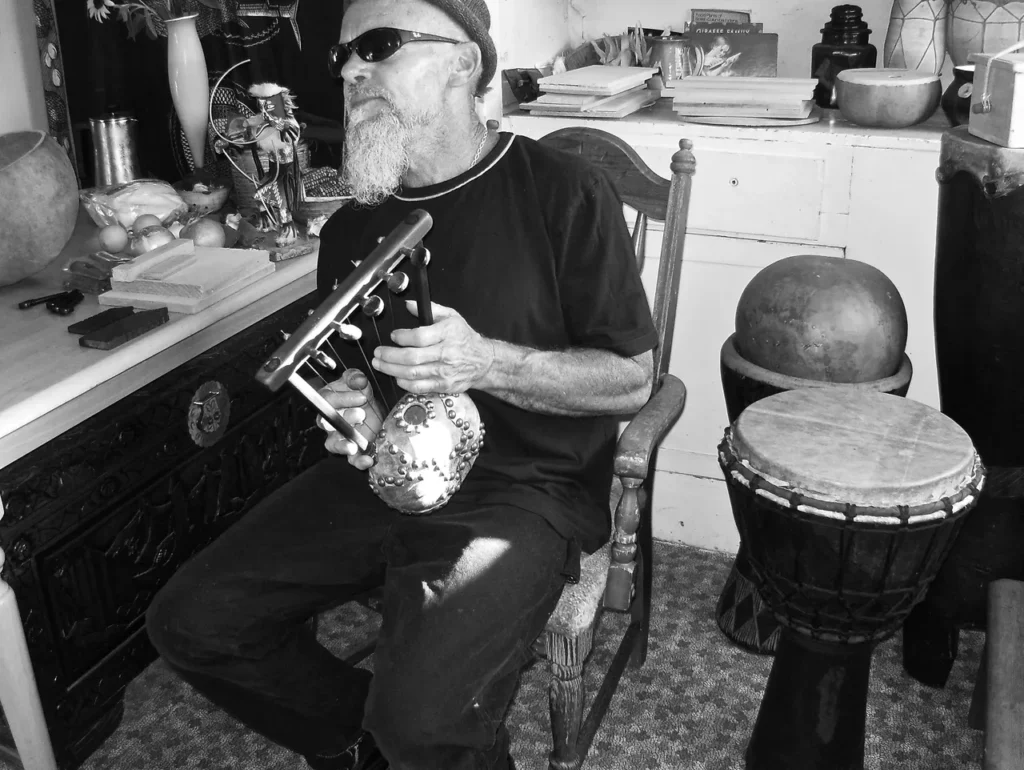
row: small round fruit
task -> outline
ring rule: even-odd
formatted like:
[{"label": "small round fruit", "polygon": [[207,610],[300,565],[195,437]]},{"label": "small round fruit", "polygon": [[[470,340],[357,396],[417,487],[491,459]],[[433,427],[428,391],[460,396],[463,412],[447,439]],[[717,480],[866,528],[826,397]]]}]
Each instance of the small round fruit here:
[{"label": "small round fruit", "polygon": [[129,253],[134,256],[138,256],[175,240],[173,235],[168,229],[161,226],[151,226],[131,236],[129,243]]},{"label": "small round fruit", "polygon": [[181,231],[180,237],[186,239],[192,239],[196,246],[220,248],[226,244],[226,235],[224,227],[218,222],[207,218],[202,218],[190,224]]},{"label": "small round fruit", "polygon": [[128,233],[120,224],[114,224],[103,227],[99,231],[98,236],[100,245],[102,249],[113,254],[117,254],[124,251],[128,247],[129,237]]},{"label": "small round fruit", "polygon": [[132,226],[132,231],[137,234],[148,227],[155,226],[162,226],[162,222],[157,216],[150,214],[144,214],[137,217]]}]

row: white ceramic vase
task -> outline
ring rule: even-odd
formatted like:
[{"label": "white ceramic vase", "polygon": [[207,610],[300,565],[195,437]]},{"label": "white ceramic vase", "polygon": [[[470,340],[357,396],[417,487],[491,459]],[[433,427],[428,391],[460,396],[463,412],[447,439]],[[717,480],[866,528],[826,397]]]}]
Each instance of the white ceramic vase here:
[{"label": "white ceramic vase", "polygon": [[168,75],[172,101],[191,151],[194,167],[198,169],[203,167],[207,133],[209,101],[209,77],[205,57],[196,27],[196,15],[189,15],[166,21],[168,44]]},{"label": "white ceramic vase", "polygon": [[948,16],[948,0],[894,0],[883,50],[883,66],[887,68],[911,69],[937,75],[941,71],[945,57]]},{"label": "white ceramic vase", "polygon": [[950,12],[947,45],[953,65],[967,65],[971,53],[982,53],[995,54],[1024,37],[1024,3],[1017,0],[950,0]]}]

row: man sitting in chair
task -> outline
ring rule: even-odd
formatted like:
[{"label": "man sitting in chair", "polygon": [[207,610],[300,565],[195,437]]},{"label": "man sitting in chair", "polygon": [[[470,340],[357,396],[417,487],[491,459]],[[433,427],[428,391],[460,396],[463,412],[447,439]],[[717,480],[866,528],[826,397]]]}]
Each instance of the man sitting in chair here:
[{"label": "man sitting in chair", "polygon": [[[425,209],[434,220],[425,242],[432,255],[428,270],[434,323],[417,327],[415,304],[396,297],[381,317],[364,325],[371,367],[347,372],[321,392],[352,423],[372,438],[387,400],[399,393],[469,393],[487,430],[482,451],[462,486],[445,506],[427,515],[405,515],[386,506],[368,487],[366,471],[374,461],[336,431],[326,434],[330,456],[278,490],[179,571],[153,602],[147,618],[150,637],[168,664],[195,688],[247,725],[304,756],[310,768],[501,769],[512,766],[503,720],[523,665],[567,581],[578,577],[580,553],[597,550],[610,536],[609,492],[619,416],[635,412],[650,397],[655,333],[618,195],[604,174],[575,157],[481,125],[475,106],[497,68],[486,0],[356,0],[344,14],[339,44],[331,49],[330,67],[344,82],[347,128],[343,176],[357,202],[336,212],[322,231],[317,282],[324,298],[412,209]],[[307,620],[376,588],[382,591],[382,623],[371,674],[342,662],[316,642]]]}]

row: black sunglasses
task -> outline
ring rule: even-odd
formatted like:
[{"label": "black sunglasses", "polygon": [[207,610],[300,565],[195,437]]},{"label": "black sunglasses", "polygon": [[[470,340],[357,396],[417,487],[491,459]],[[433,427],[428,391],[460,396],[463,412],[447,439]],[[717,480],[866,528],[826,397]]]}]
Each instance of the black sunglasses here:
[{"label": "black sunglasses", "polygon": [[393,28],[376,28],[367,31],[347,43],[338,43],[330,48],[328,54],[328,64],[331,77],[341,78],[341,70],[350,57],[354,53],[366,62],[370,63],[383,61],[391,57],[404,45],[411,42],[440,42],[458,44],[464,41],[419,32]]}]

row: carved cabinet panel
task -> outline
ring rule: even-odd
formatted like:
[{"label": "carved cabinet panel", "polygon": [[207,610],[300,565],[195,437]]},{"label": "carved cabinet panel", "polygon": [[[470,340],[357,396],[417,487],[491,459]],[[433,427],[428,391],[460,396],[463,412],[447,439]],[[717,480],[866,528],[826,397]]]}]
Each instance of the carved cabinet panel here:
[{"label": "carved cabinet panel", "polygon": [[[0,492],[6,513],[0,521],[0,544],[8,558],[2,575],[16,592],[51,737],[62,770],[75,768],[117,727],[124,687],[156,657],[144,632],[144,614],[153,596],[181,565],[247,512],[256,502],[323,456],[323,435],[308,404],[288,387],[275,395],[256,382],[253,374],[281,340],[279,329],[294,329],[316,301],[312,294],[256,324],[141,389],[0,471]],[[0,724],[0,744],[14,745],[5,724]]]}]

